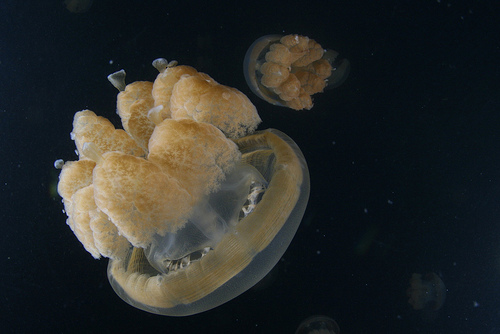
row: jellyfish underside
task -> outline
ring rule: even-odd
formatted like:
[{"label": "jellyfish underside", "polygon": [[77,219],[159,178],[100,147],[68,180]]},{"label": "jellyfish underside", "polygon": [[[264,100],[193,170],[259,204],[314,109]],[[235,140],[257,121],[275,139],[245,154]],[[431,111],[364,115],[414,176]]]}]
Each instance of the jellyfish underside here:
[{"label": "jellyfish underside", "polygon": [[295,334],[340,334],[340,329],[338,325],[335,320],[329,317],[322,315],[316,315],[308,318],[302,322],[296,330]]},{"label": "jellyfish underside", "polygon": [[[340,86],[348,77],[350,70],[350,63],[347,59],[339,57],[339,53],[333,50],[323,50],[319,44],[305,36],[293,35],[282,36],[278,35],[267,35],[256,40],[249,48],[245,56],[243,69],[246,81],[252,92],[262,99],[274,105],[291,108],[296,110],[311,109],[313,105],[311,96],[326,89],[330,89]],[[296,50],[299,45],[303,47]]]},{"label": "jellyfish underside", "polygon": [[256,169],[251,165],[240,163],[235,170],[230,173],[223,182],[220,190],[205,197],[193,208],[192,213],[185,226],[178,231],[168,233],[164,236],[156,235],[151,245],[144,251],[149,263],[159,272],[166,273],[192,261],[197,257],[205,255],[208,249],[213,249],[218,243],[226,232],[232,230],[240,218],[250,214],[260,199],[258,195],[264,193],[267,183]]},{"label": "jellyfish underside", "polygon": [[67,223],[85,248],[94,258],[109,257],[108,278],[115,292],[128,303],[142,310],[163,315],[184,316],[206,311],[231,300],[257,283],[273,268],[288,247],[301,221],[309,195],[309,176],[305,159],[297,145],[285,134],[275,129],[253,132],[260,120],[254,106],[240,91],[221,85],[207,75],[186,66],[158,66],[160,73],[154,82],[120,83],[117,106],[124,130],[117,129],[106,119],[88,110],[76,112],[71,136],[76,144],[79,160],[65,163],[62,167],[58,188],[68,216]]},{"label": "jellyfish underside", "polygon": [[444,303],[446,295],[446,288],[443,282],[437,274],[433,273],[429,273],[423,276],[421,274],[413,273],[410,282],[410,286],[407,291],[407,294],[409,298],[408,302],[412,306],[414,310],[435,311],[439,310]]},{"label": "jellyfish underside", "polygon": [[[124,260],[109,260],[108,277],[116,293],[123,299],[135,307],[154,313],[175,316],[183,316],[197,313],[210,309],[226,302],[253,286],[271,270],[285,251],[301,220],[309,194],[309,183],[306,165],[302,155],[292,140],[278,130],[267,130],[236,141],[242,153],[242,169],[234,173],[234,180],[245,174],[246,181],[234,183],[230,179],[220,192],[208,199],[208,207],[217,207],[222,211],[230,211],[228,222],[219,216],[208,224],[218,226],[212,237],[206,237],[211,233],[195,232],[200,238],[198,244],[185,248],[183,240],[191,240],[187,232],[196,228],[186,228],[186,234],[180,230],[174,246],[170,245],[170,235],[159,238],[160,248],[165,247],[168,251],[154,250],[155,255],[146,254],[151,249],[133,248]],[[190,259],[184,262],[189,264],[183,268],[178,256],[187,252]],[[251,206],[256,188],[259,194],[253,209],[248,215],[245,210]],[[292,175],[283,169],[285,164],[292,164],[298,175]],[[226,201],[218,201],[232,196],[233,207],[228,206]],[[165,269],[165,263],[169,266],[177,266],[170,272]],[[169,252],[180,251],[176,256],[170,256]],[[208,208],[203,203],[202,213]],[[217,211],[210,209],[210,215]],[[290,154],[293,159],[288,161]]]}]

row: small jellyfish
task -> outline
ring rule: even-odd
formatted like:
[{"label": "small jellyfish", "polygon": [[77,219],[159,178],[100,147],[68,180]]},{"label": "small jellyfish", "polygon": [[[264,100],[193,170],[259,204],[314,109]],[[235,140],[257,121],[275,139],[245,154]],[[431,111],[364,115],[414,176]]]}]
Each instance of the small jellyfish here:
[{"label": "small jellyfish", "polygon": [[439,310],[443,306],[446,295],[446,288],[443,282],[439,276],[432,272],[433,273],[428,273],[423,276],[421,274],[413,273],[410,282],[410,286],[407,291],[407,295],[409,298],[408,303],[411,304],[414,310],[435,311]]},{"label": "small jellyfish", "polygon": [[337,323],[332,318],[322,315],[316,315],[308,318],[302,322],[296,330],[295,334],[340,334],[340,329]]},{"label": "small jellyfish", "polygon": [[326,87],[333,88],[340,86],[346,79],[350,70],[350,64],[348,60],[339,58],[339,53],[332,50],[325,50],[314,40],[304,36],[294,34],[286,36],[274,35],[267,35],[256,40],[247,51],[244,61],[244,72],[247,83],[253,92],[259,97],[271,104],[291,108],[297,110],[309,109],[313,108],[312,95],[322,92]]},{"label": "small jellyfish", "polygon": [[93,0],[65,0],[64,3],[69,11],[73,13],[82,13],[87,12],[90,8],[93,2]]}]

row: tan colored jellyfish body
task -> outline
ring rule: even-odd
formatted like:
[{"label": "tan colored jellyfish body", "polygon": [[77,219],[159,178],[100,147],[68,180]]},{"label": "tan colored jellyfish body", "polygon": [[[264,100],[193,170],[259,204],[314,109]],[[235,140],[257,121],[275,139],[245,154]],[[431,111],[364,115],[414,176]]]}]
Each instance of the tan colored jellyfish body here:
[{"label": "tan colored jellyfish body", "polygon": [[[197,122],[190,119],[166,119],[156,127],[150,140],[148,160],[153,161],[169,172],[173,177],[184,185],[195,200],[200,196],[218,190],[221,182],[225,179],[225,175],[233,170],[237,162],[241,159],[241,155],[233,141],[226,138],[222,132],[210,124]],[[199,187],[202,183],[205,187]]]},{"label": "tan colored jellyfish body", "polygon": [[170,110],[170,100],[174,86],[179,80],[183,76],[193,76],[198,74],[197,70],[189,66],[182,65],[178,66],[174,66],[162,68],[159,69],[160,73],[155,80],[154,85],[152,92],[156,106],[162,105],[164,109],[165,117],[171,117]]},{"label": "tan colored jellyfish body", "polygon": [[109,257],[108,276],[111,284],[120,297],[133,306],[154,313],[179,316],[197,313],[213,308],[235,297],[254,285],[271,270],[287,248],[301,220],[309,194],[309,179],[306,162],[297,145],[286,135],[276,130],[253,133],[260,120],[255,108],[244,94],[235,89],[221,85],[207,75],[188,67],[162,60],[154,62],[160,73],[154,83],[140,82],[125,85],[121,71],[119,80],[112,79],[120,91],[117,106],[125,130],[116,130],[110,122],[88,110],[76,113],[72,135],[81,160],[63,164],[58,190],[63,199],[68,218],[67,223],[84,246],[95,258]]},{"label": "tan colored jellyfish body", "polygon": [[256,108],[245,95],[236,89],[219,84],[209,77],[193,76],[184,76],[178,81],[173,90],[170,105],[171,112],[174,119],[183,118],[191,118],[198,122],[204,122],[209,123],[217,127],[229,137],[235,139],[241,137],[246,133],[254,131],[261,120],[257,113]]},{"label": "tan colored jellyfish body", "polygon": [[83,144],[93,142],[101,152],[113,151],[118,151],[137,156],[141,156],[145,154],[144,150],[139,147],[137,143],[132,139],[128,133],[120,129],[115,129],[112,123],[104,117],[98,116],[93,112],[89,110],[83,110],[75,114],[73,125],[73,130],[71,135],[75,142],[80,158],[85,157],[85,153],[83,149]]},{"label": "tan colored jellyfish body", "polygon": [[342,85],[349,73],[350,65],[348,59],[337,59],[338,53],[331,50],[325,50],[315,41],[305,36],[293,34],[284,36],[278,35],[270,35],[261,37],[251,45],[245,57],[244,64],[244,72],[247,83],[253,92],[262,99],[272,104],[298,110],[309,109],[313,108],[312,95],[322,92],[327,87],[336,87]]},{"label": "tan colored jellyfish body", "polygon": [[92,160],[83,158],[78,161],[72,161],[65,163],[62,169],[58,186],[58,192],[63,197],[64,201],[65,210],[68,215],[67,224],[75,234],[79,240],[94,258],[100,258],[101,254],[106,257],[110,258],[114,258],[118,256],[124,257],[124,252],[128,246],[128,241],[123,237],[118,235],[118,230],[101,211],[97,209],[94,198],[93,171],[97,164]]},{"label": "tan colored jellyfish body", "polygon": [[150,137],[154,129],[155,125],[148,117],[149,110],[153,107],[155,102],[152,95],[153,83],[145,81],[137,81],[126,86],[124,90],[119,93],[117,99],[117,112],[121,119],[123,128],[136,142],[144,151],[147,151],[148,143]]},{"label": "tan colored jellyfish body", "polygon": [[[150,238],[156,233],[163,235],[167,232],[174,232],[185,224],[191,201],[189,194],[179,185],[177,181],[164,172],[159,166],[147,160],[117,152],[108,152],[103,155],[102,160],[96,166],[94,173],[95,201],[100,210],[108,216],[132,245],[136,247],[146,247],[149,243]],[[174,203],[178,209],[174,211],[167,208]]]}]

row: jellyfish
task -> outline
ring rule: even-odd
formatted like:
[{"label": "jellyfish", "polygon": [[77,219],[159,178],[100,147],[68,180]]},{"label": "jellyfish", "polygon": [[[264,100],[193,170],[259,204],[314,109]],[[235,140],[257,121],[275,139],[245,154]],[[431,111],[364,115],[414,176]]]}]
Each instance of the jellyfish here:
[{"label": "jellyfish", "polygon": [[443,306],[446,295],[446,288],[440,277],[432,272],[424,275],[413,273],[410,280],[410,286],[407,291],[407,295],[409,298],[408,303],[412,306],[414,310],[435,311],[439,310]]},{"label": "jellyfish", "polygon": [[276,129],[254,131],[261,121],[256,109],[247,97],[238,90],[220,84],[208,75],[191,67],[160,59],[153,63],[160,73],[154,82],[140,81],[125,85],[124,71],[111,76],[110,81],[118,88],[117,109],[124,129],[118,129],[108,120],[88,109],[75,113],[71,137],[75,142],[79,159],[62,164],[58,187],[67,216],[67,224],[84,247],[94,258],[109,257],[108,278],[115,292],[126,302],[139,309],[162,315],[183,316],[199,313],[216,307],[234,298],[253,286],[269,272],[279,260],[292,240],[304,213],[309,195],[309,174],[303,154],[291,138]]},{"label": "jellyfish", "polygon": [[73,13],[82,13],[87,12],[90,8],[93,2],[93,0],[65,0],[64,3],[69,11]]},{"label": "jellyfish", "polygon": [[316,315],[308,318],[302,322],[296,330],[295,334],[340,334],[340,329],[338,325],[335,320],[329,317],[322,315]]},{"label": "jellyfish", "polygon": [[350,63],[347,59],[339,58],[339,53],[332,50],[325,50],[315,41],[305,36],[293,34],[285,36],[275,35],[267,35],[256,40],[250,47],[245,56],[243,69],[246,81],[252,92],[262,99],[274,105],[286,107],[297,110],[309,109],[313,108],[312,95],[322,92],[326,87],[333,88],[340,86],[347,79],[350,69]]}]

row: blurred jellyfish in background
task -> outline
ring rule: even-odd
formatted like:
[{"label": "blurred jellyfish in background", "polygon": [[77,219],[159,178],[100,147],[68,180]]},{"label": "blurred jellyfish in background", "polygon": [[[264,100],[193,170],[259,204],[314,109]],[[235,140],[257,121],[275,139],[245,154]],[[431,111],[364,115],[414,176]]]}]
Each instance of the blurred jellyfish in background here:
[{"label": "blurred jellyfish in background", "polygon": [[407,290],[408,302],[413,308],[414,310],[421,311],[424,320],[431,320],[436,316],[436,312],[443,306],[446,296],[446,287],[440,277],[433,272],[424,275],[413,273],[410,279],[410,286]]},{"label": "blurred jellyfish in background", "polygon": [[308,318],[302,322],[296,330],[295,334],[340,334],[340,329],[337,323],[331,318],[326,316],[320,315],[316,315]]},{"label": "blurred jellyfish in background", "polygon": [[271,104],[291,108],[297,110],[309,109],[313,108],[312,95],[322,92],[326,87],[333,88],[340,86],[348,77],[351,65],[347,59],[341,59],[338,52],[331,50],[324,50],[321,45],[312,39],[295,34],[285,36],[277,35],[267,35],[256,40],[247,51],[244,61],[244,74],[248,85],[257,96]]},{"label": "blurred jellyfish in background", "polygon": [[65,0],[64,3],[69,12],[76,13],[83,13],[87,12],[90,8],[93,2],[93,0]]}]

